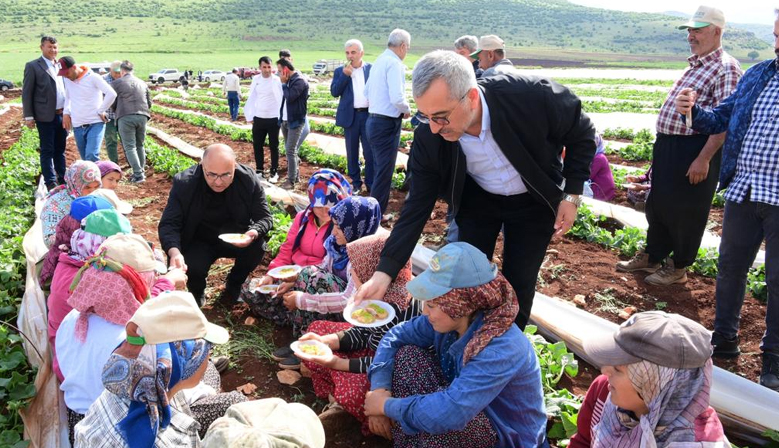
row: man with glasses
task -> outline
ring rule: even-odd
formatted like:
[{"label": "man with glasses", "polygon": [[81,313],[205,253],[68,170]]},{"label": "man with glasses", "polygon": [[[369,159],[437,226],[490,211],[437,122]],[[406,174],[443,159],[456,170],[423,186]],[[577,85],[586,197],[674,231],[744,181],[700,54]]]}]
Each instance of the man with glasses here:
[{"label": "man with glasses", "polygon": [[[188,274],[187,288],[203,305],[207,274],[212,264],[219,258],[235,258],[235,263],[226,280],[225,288],[220,299],[223,304],[230,305],[238,298],[241,285],[262,260],[265,250],[264,237],[272,227],[272,218],[259,178],[251,168],[236,162],[235,153],[228,145],[214,144],[205,149],[201,163],[190,168],[175,176],[169,198],[158,227],[159,239],[163,249],[168,256],[170,267],[183,269]],[[231,233],[243,234],[240,239],[224,241],[219,236]]]},{"label": "man with glasses", "polygon": [[[559,237],[569,230],[575,219],[584,182],[589,178],[589,169],[595,150],[595,129],[587,115],[581,112],[581,101],[565,87],[544,78],[507,74],[476,80],[472,66],[466,59],[451,51],[435,51],[421,58],[413,70],[413,93],[422,123],[415,131],[410,163],[413,182],[399,219],[384,247],[376,273],[357,292],[356,301],[382,298],[389,284],[409,258],[438,198],[444,199],[451,205],[459,230],[459,240],[471,243],[492,259],[498,235],[503,227],[504,242],[502,272],[518,294],[519,307],[516,324],[523,329],[530,315],[538,272],[552,235]],[[562,159],[563,146],[566,150],[565,165]]]}]

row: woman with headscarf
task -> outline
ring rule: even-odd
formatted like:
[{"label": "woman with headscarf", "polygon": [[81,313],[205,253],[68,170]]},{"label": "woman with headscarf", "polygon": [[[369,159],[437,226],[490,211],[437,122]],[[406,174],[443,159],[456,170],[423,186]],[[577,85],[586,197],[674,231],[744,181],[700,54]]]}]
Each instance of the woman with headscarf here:
[{"label": "woman with headscarf", "polygon": [[570,448],[626,448],[631,447],[654,448],[692,447],[709,448],[726,448],[730,446],[716,412],[709,404],[712,373],[710,334],[703,326],[683,316],[656,311],[637,313],[620,326],[616,333],[584,340],[584,349],[590,359],[600,366],[602,374],[590,385],[576,423],[579,431],[571,438]]},{"label": "woman with headscarf", "polygon": [[65,176],[65,185],[60,185],[49,192],[40,215],[43,229],[43,240],[48,249],[54,242],[56,227],[61,219],[69,213],[71,205],[74,199],[87,195],[101,186],[100,170],[94,162],[80,160],[73,163],[67,170]]},{"label": "woman with headscarf", "polygon": [[596,138],[596,152],[592,162],[590,170],[589,185],[593,193],[592,198],[604,201],[609,201],[613,199],[615,195],[615,184],[609,162],[605,154],[606,145],[601,135],[597,133]]},{"label": "woman with headscarf", "polygon": [[414,298],[424,302],[423,315],[390,329],[381,341],[369,370],[370,392],[366,395],[365,410],[372,432],[392,439],[394,447],[546,447],[546,414],[544,408],[539,364],[532,345],[513,322],[520,308],[515,293],[508,282],[478,249],[466,243],[448,244],[432,258],[428,269],[407,284],[407,288]]},{"label": "woman with headscarf", "polygon": [[[329,346],[333,351],[333,355],[325,357],[307,356],[299,356],[310,371],[315,392],[318,397],[330,400],[330,406],[319,416],[325,425],[330,421],[336,422],[346,411],[361,422],[363,434],[370,435],[368,421],[363,409],[365,395],[369,388],[367,371],[380,340],[389,329],[401,322],[406,321],[421,314],[421,302],[412,300],[405,286],[412,277],[411,266],[408,261],[390,285],[383,299],[395,310],[395,317],[391,322],[379,327],[355,327],[348,323],[327,321],[314,321],[308,328],[309,332],[301,337],[299,341],[316,340]],[[347,245],[352,272],[351,277],[356,286],[371,278],[379,264],[380,254],[389,235],[384,234],[364,237]]]}]

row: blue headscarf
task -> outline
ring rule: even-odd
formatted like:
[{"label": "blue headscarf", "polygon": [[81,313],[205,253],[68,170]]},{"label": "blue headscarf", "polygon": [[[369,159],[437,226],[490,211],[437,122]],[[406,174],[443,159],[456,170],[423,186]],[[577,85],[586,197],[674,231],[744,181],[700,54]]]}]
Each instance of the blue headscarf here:
[{"label": "blue headscarf", "polygon": [[[301,220],[298,233],[293,244],[292,250],[294,251],[299,247],[311,216],[313,212],[313,207],[333,207],[341,200],[353,194],[352,188],[349,182],[342,174],[335,170],[327,169],[320,169],[311,176],[308,185],[309,206],[307,207]],[[329,224],[325,234],[328,238],[332,229],[332,224]]]},{"label": "blue headscarf", "polygon": [[[342,231],[348,244],[365,236],[374,234],[380,225],[381,217],[381,209],[377,200],[371,197],[352,196],[338,202],[329,212],[332,219]],[[324,246],[333,263],[333,272],[346,281],[346,274],[345,270],[349,260],[346,245],[340,245],[335,241],[335,236],[331,235],[324,241]]]}]

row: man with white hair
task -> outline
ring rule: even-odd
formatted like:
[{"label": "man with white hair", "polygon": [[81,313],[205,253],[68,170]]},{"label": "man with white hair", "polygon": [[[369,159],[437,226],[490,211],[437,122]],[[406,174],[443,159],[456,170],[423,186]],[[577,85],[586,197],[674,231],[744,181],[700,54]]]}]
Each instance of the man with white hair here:
[{"label": "man with white hair", "polygon": [[510,73],[515,71],[513,64],[505,55],[505,44],[503,40],[496,35],[480,36],[478,49],[470,54],[471,58],[478,59],[479,67],[484,70],[482,74],[483,77],[492,76],[503,73]]},{"label": "man with white hair", "polygon": [[[115,113],[112,109],[107,109],[106,114],[108,119],[105,130],[104,141],[107,155],[109,160],[115,163],[119,164],[118,155],[118,128]],[[111,63],[108,73],[103,76],[103,78],[109,86],[112,85],[113,81],[122,77],[121,67],[121,61],[118,60]]]},{"label": "man with white hair", "polygon": [[734,91],[742,73],[739,62],[722,49],[722,35],[726,20],[721,10],[701,5],[691,19],[678,28],[687,31],[687,39],[692,55],[688,58],[689,66],[673,86],[660,110],[656,125],[656,139],[653,149],[652,188],[647,198],[645,212],[648,223],[646,247],[632,259],[617,263],[616,270],[624,272],[646,272],[650,274],[644,280],[649,284],[663,286],[687,281],[687,268],[695,261],[707,222],[720,168],[721,153],[720,149],[725,139],[725,132],[713,134],[699,133],[686,126],[681,117],[675,110],[675,98],[685,87],[696,90],[698,104],[705,108],[714,108]]},{"label": "man with white hair", "polygon": [[471,54],[477,51],[478,43],[476,36],[470,35],[464,35],[455,40],[454,45],[454,51],[467,59],[468,61],[472,63],[477,80],[482,76],[483,71],[479,66],[479,62],[478,58],[472,58]]},{"label": "man with white hair", "polygon": [[402,119],[410,117],[410,107],[405,95],[405,67],[402,62],[410,49],[411,37],[407,30],[395,29],[390,33],[386,50],[377,58],[372,68],[373,75],[365,82],[365,95],[368,99],[369,115],[367,122],[367,129],[374,160],[374,174],[371,194],[380,204],[382,213],[386,213],[388,203],[392,177],[395,167],[400,139]]},{"label": "man with white hair", "polygon": [[[376,273],[358,291],[355,300],[381,299],[390,283],[410,257],[439,196],[451,205],[459,230],[459,240],[474,245],[491,259],[502,227],[504,236],[503,273],[517,293],[519,306],[516,324],[523,329],[530,315],[538,272],[553,234],[559,237],[570,229],[575,219],[584,183],[589,177],[591,162],[595,152],[595,129],[588,116],[581,111],[581,101],[566,88],[548,79],[512,74],[483,78],[477,82],[470,63],[452,51],[435,51],[421,58],[413,70],[413,93],[421,123],[415,131],[409,164],[413,180],[399,219],[384,247]],[[561,163],[563,146],[566,150],[565,164]]]},{"label": "man with white hair", "polygon": [[340,98],[336,116],[336,125],[344,128],[347,159],[347,169],[354,191],[359,192],[363,182],[360,172],[359,150],[361,142],[365,161],[365,186],[370,192],[373,181],[373,156],[366,128],[368,116],[368,99],[365,95],[365,86],[370,74],[371,64],[363,61],[364,50],[362,42],[354,38],[346,42],[344,46],[346,57],[349,63],[344,66],[336,68],[330,90],[333,97]]}]

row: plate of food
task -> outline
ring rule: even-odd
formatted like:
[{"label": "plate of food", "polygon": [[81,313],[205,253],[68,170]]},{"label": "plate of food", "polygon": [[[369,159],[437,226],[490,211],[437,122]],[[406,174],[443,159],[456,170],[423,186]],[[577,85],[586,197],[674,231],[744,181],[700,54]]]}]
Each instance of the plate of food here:
[{"label": "plate of food", "polygon": [[255,291],[256,291],[262,294],[272,294],[276,292],[279,286],[279,285],[272,284],[270,285],[263,285],[258,287]]},{"label": "plate of food", "polygon": [[372,300],[365,300],[355,307],[354,303],[349,303],[344,310],[343,315],[346,321],[356,326],[372,328],[382,326],[392,321],[395,317],[395,309],[387,303],[382,301]]},{"label": "plate of food", "polygon": [[290,278],[295,276],[299,274],[302,268],[296,265],[287,265],[283,266],[280,266],[270,270],[268,273],[268,275],[276,279],[282,280]]},{"label": "plate of food", "polygon": [[290,344],[290,348],[297,354],[307,356],[313,356],[320,357],[332,355],[332,350],[325,344],[315,340],[308,340],[304,341],[296,341]]},{"label": "plate of food", "polygon": [[251,241],[251,237],[243,233],[227,233],[219,235],[219,239],[231,244],[241,243],[245,243]]}]

